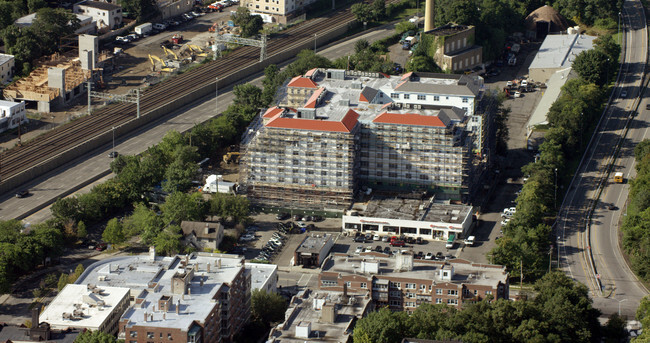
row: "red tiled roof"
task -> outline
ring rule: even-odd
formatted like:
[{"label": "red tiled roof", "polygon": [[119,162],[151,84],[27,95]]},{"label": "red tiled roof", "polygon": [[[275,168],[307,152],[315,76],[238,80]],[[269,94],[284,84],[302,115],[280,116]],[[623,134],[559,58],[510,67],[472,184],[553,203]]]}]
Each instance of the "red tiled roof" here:
[{"label": "red tiled roof", "polygon": [[307,71],[304,76],[307,77],[312,77],[315,72],[318,68],[314,68],[312,69]]},{"label": "red tiled roof", "polygon": [[263,116],[265,118],[270,118],[284,111],[284,109],[276,106],[275,106],[267,109]]},{"label": "red tiled roof", "polygon": [[295,77],[289,82],[288,87],[311,88],[318,88],[318,86],[314,81],[309,78],[298,76],[296,77]]},{"label": "red tiled roof", "polygon": [[436,116],[429,116],[411,113],[402,114],[396,113],[392,113],[384,112],[376,117],[373,122],[377,123],[410,125],[421,126],[441,127],[445,127],[445,124]]},{"label": "red tiled roof", "polygon": [[325,89],[324,87],[321,87],[313,93],[304,106],[306,108],[315,108],[317,103],[318,97],[322,94]]},{"label": "red tiled roof", "polygon": [[279,117],[272,120],[265,125],[268,127],[307,130],[318,131],[341,132],[351,132],[357,122],[359,115],[354,111],[350,109],[340,122],[334,121],[321,120],[297,118],[287,118]]},{"label": "red tiled roof", "polygon": [[363,91],[360,95],[359,100],[361,102],[370,102],[370,100],[369,100],[364,96]]},{"label": "red tiled roof", "polygon": [[407,73],[402,75],[401,80],[404,80],[410,78],[410,77],[413,73],[414,72],[409,72]]}]

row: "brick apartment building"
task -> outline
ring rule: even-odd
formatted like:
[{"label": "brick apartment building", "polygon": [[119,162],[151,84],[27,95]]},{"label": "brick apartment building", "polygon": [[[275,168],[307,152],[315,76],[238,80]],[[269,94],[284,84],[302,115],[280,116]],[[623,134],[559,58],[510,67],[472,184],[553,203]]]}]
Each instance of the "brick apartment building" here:
[{"label": "brick apartment building", "polygon": [[381,253],[362,253],[360,257],[351,257],[344,254],[335,254],[325,262],[319,277],[319,289],[324,290],[370,293],[377,306],[388,306],[391,310],[411,312],[423,303],[436,304],[445,304],[456,307],[486,299],[509,299],[509,276],[504,266],[479,264],[460,259],[446,261],[414,260],[411,252],[404,252],[391,257]]},{"label": "brick apartment building", "polygon": [[169,342],[215,343],[232,342],[235,335],[248,320],[250,313],[250,301],[251,271],[245,268],[243,258],[235,255],[201,253],[183,256],[163,257],[156,256],[153,248],[148,256],[130,256],[107,259],[91,265],[76,283],[83,284],[93,282],[99,287],[111,286],[124,288],[130,291],[131,305],[120,318],[118,338],[123,339],[128,343]]}]

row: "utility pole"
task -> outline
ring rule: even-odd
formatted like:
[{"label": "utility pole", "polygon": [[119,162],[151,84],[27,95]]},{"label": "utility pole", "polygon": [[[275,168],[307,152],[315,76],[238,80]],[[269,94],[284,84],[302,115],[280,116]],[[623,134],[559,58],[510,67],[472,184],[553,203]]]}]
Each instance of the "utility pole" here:
[{"label": "utility pole", "polygon": [[91,113],[91,83],[89,80],[87,83],[86,81],[87,87],[87,98],[88,96],[87,103],[87,114],[90,115]]},{"label": "utility pole", "polygon": [[557,265],[558,271],[560,268],[560,246],[559,242],[561,237],[559,235],[557,238],[557,242],[556,242],[558,250],[557,257]]},{"label": "utility pole", "polygon": [[218,114],[218,77],[216,77],[215,88],[215,114]]},{"label": "utility pole", "polygon": [[115,157],[115,128],[113,125],[112,130],[112,156]]},{"label": "utility pole", "polygon": [[550,273],[551,272],[552,258],[553,247],[551,244],[549,247],[549,268],[548,272]]},{"label": "utility pole", "polygon": [[523,257],[520,261],[520,298],[523,291]]}]

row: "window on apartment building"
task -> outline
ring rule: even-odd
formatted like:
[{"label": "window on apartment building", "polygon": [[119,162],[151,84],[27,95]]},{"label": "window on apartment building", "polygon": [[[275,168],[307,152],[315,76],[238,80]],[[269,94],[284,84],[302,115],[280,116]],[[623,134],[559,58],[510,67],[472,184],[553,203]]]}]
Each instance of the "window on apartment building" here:
[{"label": "window on apartment building", "polygon": [[173,340],[172,334],[170,333],[167,334],[167,339],[169,340]]},{"label": "window on apartment building", "polygon": [[309,160],[311,161],[306,161],[306,165],[309,166],[314,166],[314,161]]},{"label": "window on apartment building", "polygon": [[152,339],[154,338],[154,332],[147,332],[147,338]]},{"label": "window on apartment building", "polygon": [[389,282],[390,287],[399,288],[401,288],[401,283],[399,282],[391,282],[393,281]]},{"label": "window on apartment building", "polygon": [[298,184],[299,183],[299,179],[295,178],[293,178],[292,181],[293,184]]},{"label": "window on apartment building", "polygon": [[296,174],[299,173],[299,169],[292,169],[292,173]]},{"label": "window on apartment building", "polygon": [[314,155],[314,153],[312,152],[307,152],[306,155],[308,157],[313,157]]},{"label": "window on apartment building", "polygon": [[258,9],[260,8],[259,5],[255,5],[255,8]]},{"label": "window on apartment building", "polygon": [[401,301],[399,300],[390,300],[390,305],[393,306],[399,306],[401,305]]},{"label": "window on apartment building", "polygon": [[351,282],[350,281],[346,281],[345,284],[347,287],[351,287]]},{"label": "window on apartment building", "polygon": [[260,176],[260,181],[266,181],[266,176]]},{"label": "window on apartment building", "polygon": [[447,295],[458,295],[458,290],[453,290],[449,289],[451,290],[447,290]]},{"label": "window on apartment building", "polygon": [[314,173],[314,171],[312,170],[307,170],[305,171],[307,175],[313,175]]},{"label": "window on apartment building", "polygon": [[327,167],[327,162],[323,161],[322,163],[321,161],[321,167]]},{"label": "window on apartment building", "polygon": [[426,285],[425,284],[421,284],[420,286],[420,290],[422,291],[426,290]]},{"label": "window on apartment building", "polygon": [[414,283],[406,283],[405,286],[406,289],[416,289],[416,284]]},{"label": "window on apartment building", "polygon": [[437,288],[436,291],[436,295],[442,295],[443,293],[443,289],[441,289]]},{"label": "window on apartment building", "polygon": [[431,233],[431,229],[425,228],[421,228],[420,230],[420,234],[423,235],[430,235]]},{"label": "window on apartment building", "polygon": [[343,173],[341,172],[337,172],[336,175],[338,177],[342,177],[343,175]]},{"label": "window on apartment building", "polygon": [[397,93],[391,93],[390,96],[392,98],[399,98],[399,94]]},{"label": "window on apartment building", "polygon": [[406,174],[405,175],[405,176],[407,179],[411,179],[412,177],[412,175],[408,173]]},{"label": "window on apartment building", "polygon": [[278,171],[278,173],[284,173],[285,169],[283,168],[279,168]]},{"label": "window on apartment building", "polygon": [[265,167],[260,167],[260,171],[262,172],[266,172],[267,170],[267,168]]},{"label": "window on apartment building", "polygon": [[492,295],[492,291],[485,291],[485,295]]},{"label": "window on apartment building", "polygon": [[322,286],[326,287],[330,287],[337,286],[337,282],[336,281],[326,280],[322,280]]},{"label": "window on apartment building", "polygon": [[343,168],[343,163],[341,162],[337,162],[337,168]]},{"label": "window on apartment building", "polygon": [[417,96],[417,100],[422,100],[422,101],[426,100],[426,95],[418,94]]},{"label": "window on apartment building", "polygon": [[267,159],[266,161],[266,157],[261,157],[260,160],[260,162],[265,163],[266,163]]},{"label": "window on apartment building", "polygon": [[392,154],[392,152],[389,156],[389,159],[396,159],[398,158],[397,154]]},{"label": "window on apartment building", "polygon": [[389,177],[395,178],[396,176],[397,178],[397,173],[395,172],[389,172]]},{"label": "window on apartment building", "polygon": [[[265,6],[265,10],[269,10],[269,6]],[[267,0],[267,2],[268,2],[268,1]]]},{"label": "window on apartment building", "polygon": [[433,100],[437,102],[438,101],[440,101],[440,97],[438,95],[434,95]]},{"label": "window on apartment building", "polygon": [[163,334],[161,331],[159,334],[159,338],[162,339],[163,338]]},{"label": "window on apartment building", "polygon": [[300,164],[299,161],[300,160],[294,159],[292,161],[293,166],[294,165],[298,165]]},{"label": "window on apartment building", "polygon": [[377,171],[376,174],[376,176],[381,177],[383,176],[383,172],[381,171]]},{"label": "window on apartment building", "polygon": [[410,99],[410,95],[408,94],[403,94],[403,99],[407,100]]},{"label": "window on apartment building", "polygon": [[425,174],[420,174],[419,179],[424,180],[429,180],[429,176]]},{"label": "window on apartment building", "polygon": [[441,304],[443,303],[443,299],[439,298],[436,298],[436,304]]},{"label": "window on apartment building", "polygon": [[325,171],[321,171],[321,175],[324,176],[328,175],[327,174],[327,172]]},{"label": "window on apartment building", "polygon": [[284,182],[285,180],[285,178],[283,177],[278,177],[278,182]]},{"label": "window on apartment building", "polygon": [[397,169],[398,167],[396,163],[390,163],[389,166],[390,169]]},{"label": "window on apartment building", "polygon": [[478,295],[478,290],[473,290],[473,293],[475,296]]},{"label": "window on apartment building", "polygon": [[337,181],[336,184],[336,186],[342,186],[342,184],[343,186],[342,181]]},{"label": "window on apartment building", "polygon": [[130,331],[130,337],[135,338],[137,338],[138,337],[137,332],[138,331]]},{"label": "window on apartment building", "polygon": [[383,158],[383,154],[381,153],[376,153],[376,158]]},{"label": "window on apartment building", "polygon": [[377,163],[376,166],[376,168],[383,168],[383,163]]},{"label": "window on apartment building", "polygon": [[458,299],[447,299],[447,304],[450,305],[458,305]]},{"label": "window on apartment building", "polygon": [[361,283],[360,284],[360,288],[367,288],[367,283],[363,282]]},{"label": "window on apartment building", "polygon": [[462,100],[463,103],[468,103],[468,98],[467,97],[463,97]]},{"label": "window on apartment building", "polygon": [[295,156],[299,156],[299,151],[293,151],[293,155]]}]

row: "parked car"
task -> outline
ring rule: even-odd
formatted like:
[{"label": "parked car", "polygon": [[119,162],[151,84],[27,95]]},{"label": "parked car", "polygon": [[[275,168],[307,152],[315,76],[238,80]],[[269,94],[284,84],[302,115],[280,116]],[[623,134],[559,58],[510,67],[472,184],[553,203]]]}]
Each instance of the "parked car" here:
[{"label": "parked car", "polygon": [[388,255],[392,255],[392,253],[390,247],[387,246],[383,248],[383,253],[387,254]]},{"label": "parked car", "polygon": [[117,38],[116,36],[115,42],[119,44],[129,43],[131,41],[127,38],[122,36],[118,36]]},{"label": "parked car", "polygon": [[422,239],[421,237],[417,237],[416,239],[416,243],[418,244],[422,244],[426,243],[426,240]]},{"label": "parked car", "polygon": [[303,221],[307,222],[312,220],[312,217],[310,216],[303,216],[302,218],[302,222]]},{"label": "parked car", "polygon": [[404,241],[400,240],[394,240],[390,242],[391,247],[392,246],[399,247],[403,247],[405,245]]},{"label": "parked car", "polygon": [[312,216],[312,221],[317,222],[323,221],[324,219],[323,217],[316,215],[314,216]]},{"label": "parked car", "polygon": [[424,257],[424,253],[421,251],[420,251],[416,253],[414,257],[417,259],[423,259]]},{"label": "parked car", "polygon": [[415,244],[416,241],[415,238],[411,237],[407,237],[406,242],[410,244]]},{"label": "parked car", "polygon": [[280,213],[276,215],[276,219],[279,220],[285,220],[290,218],[291,217],[289,213]]},{"label": "parked car", "polygon": [[381,240],[383,242],[388,242],[389,240],[389,236],[383,236]]},{"label": "parked car", "polygon": [[105,243],[98,243],[95,248],[96,251],[102,251],[106,250],[107,246],[107,244]]},{"label": "parked car", "polygon": [[372,252],[373,250],[372,246],[367,246],[364,251],[365,252]]},{"label": "parked car", "polygon": [[374,242],[375,241],[379,241],[381,240],[381,236],[377,234],[376,233],[373,237]]},{"label": "parked car", "polygon": [[359,253],[363,252],[363,248],[362,246],[358,246],[355,251],[355,254],[361,254]]},{"label": "parked car", "polygon": [[365,236],[365,240],[368,241],[372,241],[373,239],[373,235],[369,233],[368,232]]},{"label": "parked car", "polygon": [[375,251],[378,252],[382,252],[383,250],[382,246],[381,245],[377,245],[375,248]]},{"label": "parked car", "polygon": [[434,255],[433,254],[432,252],[428,252],[424,258],[426,260],[432,260]]},{"label": "parked car", "polygon": [[306,228],[307,224],[303,222],[297,222],[297,225],[301,228]]},{"label": "parked car", "polygon": [[360,242],[362,243],[366,241],[365,236],[361,235],[356,237],[352,240],[355,242]]}]

